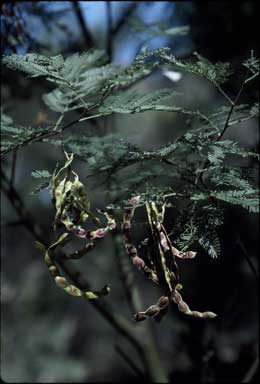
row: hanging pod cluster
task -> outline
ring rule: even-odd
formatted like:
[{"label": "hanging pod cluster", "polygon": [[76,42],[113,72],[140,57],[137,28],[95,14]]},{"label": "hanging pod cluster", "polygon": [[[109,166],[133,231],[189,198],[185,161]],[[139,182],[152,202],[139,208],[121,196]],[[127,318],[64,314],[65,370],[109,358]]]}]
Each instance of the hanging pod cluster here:
[{"label": "hanging pod cluster", "polygon": [[[61,226],[65,227],[66,232],[62,234],[56,242],[48,247],[36,241],[37,248],[44,253],[44,259],[49,271],[57,286],[63,289],[69,294],[73,296],[82,296],[88,299],[96,299],[110,292],[110,289],[107,284],[99,291],[83,291],[70,283],[66,278],[61,275],[55,260],[55,251],[63,246],[72,240],[74,236],[80,238],[86,239],[87,241],[83,248],[70,254],[64,254],[64,259],[79,259],[95,247],[97,240],[102,239],[109,231],[113,230],[116,226],[115,220],[107,213],[99,210],[98,213],[103,215],[106,220],[106,227],[101,227],[100,219],[90,211],[90,203],[85,189],[83,185],[79,180],[78,176],[75,172],[70,170],[70,166],[73,160],[73,154],[68,155],[65,151],[66,161],[63,167],[53,174],[50,186],[52,193],[53,201],[56,212],[54,222],[54,230]],[[82,228],[90,217],[96,227],[95,231]]]},{"label": "hanging pod cluster", "polygon": [[149,227],[149,237],[144,243],[150,248],[143,259],[138,255],[137,248],[134,246],[131,235],[131,224],[134,213],[140,202],[140,196],[136,196],[129,200],[128,204],[124,207],[124,212],[122,228],[125,248],[127,253],[131,258],[134,265],[145,274],[145,276],[155,284],[162,287],[164,295],[160,297],[156,304],[151,306],[147,310],[136,313],[134,317],[136,321],[143,321],[148,317],[152,317],[159,320],[167,313],[170,302],[176,303],[180,311],[187,315],[199,318],[213,318],[217,316],[215,313],[209,311],[205,312],[194,311],[190,309],[187,303],[183,301],[180,291],[182,287],[180,280],[178,267],[176,262],[176,258],[191,259],[196,256],[196,252],[190,251],[186,252],[182,252],[173,246],[163,224],[165,211],[166,202],[156,203],[153,201],[146,201],[145,204]]}]

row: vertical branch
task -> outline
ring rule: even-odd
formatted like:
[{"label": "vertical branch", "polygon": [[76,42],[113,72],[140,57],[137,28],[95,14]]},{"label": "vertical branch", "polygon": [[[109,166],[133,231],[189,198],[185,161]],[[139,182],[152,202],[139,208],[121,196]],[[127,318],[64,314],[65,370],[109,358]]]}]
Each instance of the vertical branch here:
[{"label": "vertical branch", "polygon": [[[140,333],[138,338],[142,340],[141,347],[141,353],[147,377],[154,382],[162,382],[164,383],[169,382],[167,375],[161,361],[158,349],[155,342],[154,336],[151,329],[151,324],[147,322],[141,324],[138,330]],[[118,232],[113,236],[116,260],[120,271],[121,278],[130,309],[136,314],[143,307],[138,287],[133,284],[133,278],[128,259],[129,259],[122,251],[122,246],[121,237]],[[112,202],[113,200],[112,192],[108,194]],[[107,190],[110,190],[109,186]]]},{"label": "vertical branch", "polygon": [[137,375],[139,377],[143,379],[145,379],[145,377],[143,373],[140,369],[133,361],[129,356],[127,353],[125,353],[123,349],[118,345],[117,346],[116,344],[115,349],[122,358],[132,369]]},{"label": "vertical branch", "polygon": [[94,46],[95,46],[92,36],[89,30],[88,29],[87,25],[85,22],[82,11],[80,5],[78,1],[72,1],[71,3],[76,15],[80,26],[83,34],[86,45],[86,48],[90,48]]},{"label": "vertical branch", "polygon": [[111,62],[113,53],[112,51],[113,47],[112,34],[112,18],[111,7],[111,3],[110,1],[106,1],[106,5],[107,21],[107,40],[106,47],[109,60],[109,62]]},{"label": "vertical branch", "polygon": [[237,239],[236,243],[240,248],[245,259],[257,282],[258,284],[258,273],[255,266],[252,261],[248,254],[248,253],[244,245],[239,236],[240,235],[237,235]]},{"label": "vertical branch", "polygon": [[[220,141],[225,133],[229,126],[229,122],[234,110],[235,106],[236,106],[239,99],[244,88],[245,82],[247,78],[249,69],[247,71],[245,77],[240,88],[234,101],[230,100],[231,106],[225,123],[224,127],[222,131],[218,136],[216,141]],[[208,159],[203,163],[201,171],[197,176],[195,182],[196,186],[200,180],[205,187],[204,179],[203,181],[203,177],[205,170],[205,169],[208,163]]]},{"label": "vertical branch", "polygon": [[15,182],[15,175],[16,169],[17,155],[18,149],[14,149],[12,156],[11,174],[10,181],[10,185],[9,187],[11,190]]},{"label": "vertical branch", "polygon": [[217,140],[220,141],[227,129],[229,125],[229,122],[235,107],[236,106],[239,99],[244,88],[245,82],[247,78],[249,70],[247,70],[246,74],[241,86],[235,99],[233,102],[231,100],[231,107],[228,115],[223,129]]},{"label": "vertical branch", "polygon": [[253,382],[254,378],[256,379],[257,371],[258,371],[259,361],[259,356],[257,352],[257,355],[255,359],[250,367],[248,371],[244,377],[242,381],[242,383],[248,383]]},{"label": "vertical branch", "polygon": [[122,247],[122,238],[118,230],[116,230],[112,233],[114,245],[115,255],[119,270],[121,279],[124,286],[125,292],[129,307],[130,307],[131,313],[136,313],[140,311],[142,307],[142,304],[139,291],[134,284],[134,278],[133,273],[130,266],[129,258],[125,256]]},{"label": "vertical branch", "polygon": [[1,168],[1,176],[2,180],[1,184],[1,188],[8,199],[14,208],[17,214],[21,219],[22,224],[26,227],[29,232],[38,240],[44,244],[46,243],[45,238],[44,240],[43,232],[30,213],[25,206],[23,201],[12,184],[11,184],[6,175],[4,171]]},{"label": "vertical branch", "polygon": [[135,11],[138,5],[138,2],[132,2],[132,3],[123,13],[121,17],[117,23],[114,27],[112,31],[113,35],[116,35],[119,31],[125,24],[127,20]]}]

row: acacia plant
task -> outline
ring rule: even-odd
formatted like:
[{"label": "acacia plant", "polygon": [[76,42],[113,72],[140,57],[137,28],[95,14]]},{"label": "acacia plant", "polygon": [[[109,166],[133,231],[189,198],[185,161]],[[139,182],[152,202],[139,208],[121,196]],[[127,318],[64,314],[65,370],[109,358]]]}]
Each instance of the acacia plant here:
[{"label": "acacia plant", "polygon": [[[240,65],[244,77],[235,100],[231,99],[222,87],[234,73],[229,63],[212,63],[196,52],[190,60],[177,60],[167,48],[148,51],[145,47],[129,67],[107,63],[107,56],[100,50],[91,50],[81,54],[74,54],[65,58],[61,55],[49,57],[38,54],[15,55],[5,56],[2,61],[9,69],[20,71],[34,78],[42,77],[55,88],[42,97],[47,107],[59,114],[57,121],[45,126],[35,127],[19,126],[2,110],[1,129],[2,134],[1,147],[2,156],[25,146],[40,142],[60,147],[64,155],[64,165],[57,165],[55,170],[36,170],[31,175],[41,181],[34,194],[45,188],[49,188],[55,210],[54,224],[48,236],[42,236],[30,218],[17,194],[8,192],[8,178],[2,170],[3,190],[14,201],[17,212],[26,218],[28,229],[35,235],[37,248],[41,251],[50,274],[58,286],[73,296],[82,296],[91,301],[106,318],[134,343],[121,322],[109,312],[104,302],[100,297],[111,292],[108,283],[98,291],[82,283],[68,261],[84,257],[108,232],[125,246],[125,258],[130,257],[134,265],[153,283],[161,287],[163,294],[156,303],[145,310],[137,310],[133,318],[138,322],[150,317],[160,320],[166,313],[171,302],[176,303],[180,311],[188,315],[201,318],[213,318],[217,315],[211,311],[201,312],[191,309],[182,298],[180,291],[182,287],[178,267],[178,258],[188,259],[196,257],[203,251],[214,259],[221,254],[221,240],[219,233],[223,224],[225,210],[229,205],[239,206],[253,213],[260,211],[257,186],[247,172],[228,159],[239,157],[252,159],[250,164],[255,164],[259,158],[258,153],[240,147],[238,143],[223,137],[230,126],[257,117],[259,113],[257,103],[253,100],[246,104],[238,103],[242,92],[259,74],[259,60],[252,56]],[[166,111],[183,115],[186,120],[187,129],[177,139],[158,149],[147,151],[121,138],[119,132],[96,137],[87,132],[78,136],[76,126],[88,120],[96,121],[105,115],[141,113],[147,111]],[[165,66],[170,70],[186,71],[206,79],[214,85],[230,105],[205,112],[185,108],[178,104],[178,94],[171,89],[160,89],[145,93],[131,90],[130,86]],[[92,210],[87,185],[83,185],[73,168],[73,161],[76,157],[85,163],[90,175],[98,175],[110,201],[105,210]],[[134,242],[134,213],[137,208],[145,209],[147,237],[137,246]],[[71,253],[66,252],[66,244],[78,238],[86,239],[84,247]],[[173,209],[177,212],[173,226],[167,228],[163,217]],[[64,124],[64,118],[71,110],[81,115],[69,123]],[[70,280],[63,276],[62,271],[68,275]]]}]

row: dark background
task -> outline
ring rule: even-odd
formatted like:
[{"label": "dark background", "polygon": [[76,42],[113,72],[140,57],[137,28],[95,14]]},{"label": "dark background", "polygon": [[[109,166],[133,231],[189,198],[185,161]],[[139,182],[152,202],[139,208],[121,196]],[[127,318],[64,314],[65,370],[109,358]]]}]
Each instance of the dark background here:
[{"label": "dark background", "polygon": [[[242,61],[249,56],[252,49],[258,57],[259,49],[257,27],[259,20],[256,3],[251,1],[235,2],[110,2],[112,32],[108,33],[107,3],[101,2],[30,2],[5,3],[1,14],[2,54],[34,52],[50,55],[61,53],[65,55],[94,47],[107,50],[112,62],[128,65],[144,43],[152,49],[168,45],[178,58],[187,58],[195,50],[212,61],[229,61],[238,73],[224,86],[231,99],[235,97],[241,83],[240,68]],[[19,220],[8,199],[2,194],[1,230],[2,243],[1,300],[2,304],[1,333],[1,378],[7,382],[96,382],[138,380],[136,373],[131,369],[116,350],[118,345],[144,370],[134,350],[90,304],[67,295],[55,287],[39,254],[34,247],[34,239]],[[197,310],[211,309],[219,315],[216,320],[203,322],[182,316],[173,305],[163,321],[158,324],[148,319],[149,326],[143,323],[130,325],[139,337],[148,337],[142,329],[150,328],[160,359],[172,382],[188,381],[193,382],[230,382],[256,379],[258,363],[258,284],[253,269],[257,269],[258,241],[259,228],[257,215],[238,208],[230,208],[226,213],[222,237],[222,253],[218,259],[212,259],[202,253],[189,263],[180,263],[187,301]],[[16,161],[15,186],[31,213],[48,234],[51,230],[53,212],[48,191],[43,191],[37,197],[30,194],[35,182],[30,173],[37,169],[47,169],[52,172],[57,161],[62,159],[61,151],[46,144],[35,144],[18,151]],[[182,120],[173,114],[147,112],[139,115],[119,116],[103,121],[102,132],[88,124],[84,129],[93,129],[94,135],[103,135],[109,130],[122,133],[131,141],[149,149],[158,147],[174,139],[184,128]],[[55,120],[56,114],[48,110],[41,100],[41,95],[52,88],[44,81],[35,80],[2,68],[2,104],[6,113],[13,117],[15,122],[25,126],[39,123],[40,119]],[[128,307],[116,261],[112,239],[108,238],[99,245],[87,263],[84,259],[78,262],[81,270],[97,287],[109,280],[113,291],[106,299],[115,311],[131,320],[133,314]],[[183,92],[185,105],[205,109],[225,103],[222,96],[207,82],[187,74],[177,82],[172,82],[160,73],[155,73],[134,86],[142,90],[171,87]],[[154,38],[147,33],[137,32],[131,26],[130,17],[148,25],[159,22],[168,27],[189,25],[189,32],[183,36],[162,36]],[[233,126],[226,135],[246,147],[255,148],[258,144],[258,122],[250,122],[246,125]],[[134,278],[145,306],[151,304],[159,294],[134,270]],[[93,207],[108,204],[103,188],[96,189],[94,180],[88,179],[87,183]],[[4,169],[11,174],[12,154],[5,156],[2,162]],[[86,165],[77,160],[76,167],[85,183]],[[240,102],[251,100],[256,95],[250,86]]]}]

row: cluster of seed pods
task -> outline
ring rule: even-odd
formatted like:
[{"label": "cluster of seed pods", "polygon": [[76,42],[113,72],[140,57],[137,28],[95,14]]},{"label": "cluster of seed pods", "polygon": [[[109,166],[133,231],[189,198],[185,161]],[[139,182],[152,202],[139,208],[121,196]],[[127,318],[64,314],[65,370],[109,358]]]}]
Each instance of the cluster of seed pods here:
[{"label": "cluster of seed pods", "polygon": [[[178,267],[176,263],[175,257],[186,259],[191,259],[196,256],[196,252],[191,251],[185,252],[180,251],[173,246],[168,236],[162,223],[164,216],[164,208],[158,217],[160,216],[154,224],[157,234],[157,244],[160,254],[161,259],[165,260],[164,255],[167,251],[169,259],[169,252],[172,259],[170,264],[173,269],[169,270],[169,265],[164,267],[164,263],[159,264],[150,260],[149,266],[145,263],[144,259],[139,256],[137,249],[133,243],[131,236],[131,225],[135,210],[139,206],[140,200],[140,196],[136,196],[130,199],[124,209],[122,228],[124,244],[126,252],[136,267],[144,273],[144,275],[157,285],[160,285],[161,280],[160,276],[165,277],[163,287],[165,289],[165,295],[159,298],[158,302],[154,305],[151,306],[144,311],[136,313],[133,318],[137,321],[143,321],[148,317],[152,317],[159,320],[166,314],[170,302],[176,303],[181,313],[199,318],[212,318],[217,317],[215,313],[208,311],[205,312],[193,311],[189,308],[188,304],[184,302],[180,293],[182,286],[179,282],[179,276]],[[152,202],[152,203],[156,210],[156,204]],[[151,220],[148,215],[149,222]],[[165,288],[167,283],[168,285],[166,289]]]},{"label": "cluster of seed pods", "polygon": [[[47,248],[42,244],[37,241],[37,248],[44,253],[44,259],[49,271],[57,286],[63,289],[69,294],[73,296],[83,296],[89,299],[95,299],[108,293],[111,290],[107,284],[99,291],[83,291],[70,283],[66,278],[61,275],[55,260],[54,251],[72,240],[73,236],[88,240],[82,249],[76,251],[71,254],[64,254],[62,258],[69,259],[79,259],[94,248],[98,240],[103,239],[105,235],[116,227],[115,221],[107,212],[99,210],[98,213],[103,215],[107,222],[105,227],[100,227],[94,230],[88,230],[81,227],[91,215],[93,221],[96,226],[100,225],[100,219],[89,211],[90,206],[84,186],[79,180],[78,175],[72,171],[74,178],[73,182],[67,179],[70,172],[69,168],[73,158],[73,154],[69,155],[65,152],[67,159],[65,164],[53,177],[51,181],[53,201],[56,211],[54,225],[55,230],[59,226],[65,226],[66,230],[55,243]],[[65,172],[65,176],[60,181],[60,179]]]}]

